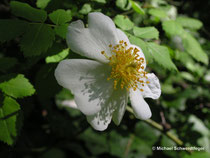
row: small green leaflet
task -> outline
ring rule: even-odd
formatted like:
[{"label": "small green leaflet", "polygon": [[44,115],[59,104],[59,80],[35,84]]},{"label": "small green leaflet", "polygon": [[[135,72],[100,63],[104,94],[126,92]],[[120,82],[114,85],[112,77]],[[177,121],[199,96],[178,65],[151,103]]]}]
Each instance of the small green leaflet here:
[{"label": "small green leaflet", "polygon": [[52,56],[48,56],[45,61],[47,62],[45,63],[54,63],[59,62],[64,59],[64,58],[68,56],[69,52],[69,48],[63,50],[57,54]]},{"label": "small green leaflet", "polygon": [[11,19],[0,19],[0,42],[10,41],[11,40],[21,35],[25,30],[26,27],[27,29],[28,23],[26,22],[21,20]]},{"label": "small green leaflet", "polygon": [[180,35],[181,36],[183,34],[184,30],[180,24],[173,20],[167,20],[169,21],[164,21],[162,24],[163,29],[168,35],[172,36],[176,35]]},{"label": "small green leaflet", "polygon": [[87,4],[84,4],[79,12],[81,14],[88,14],[92,9],[90,4],[86,3]]},{"label": "small green leaflet", "polygon": [[35,90],[33,86],[28,80],[28,79],[23,76],[25,75],[19,74],[14,78],[13,78],[8,81],[1,83],[0,84],[0,88],[2,91],[3,92],[7,95],[15,98],[22,98],[24,97],[33,95],[35,92]]},{"label": "small green leaflet", "polygon": [[138,27],[134,27],[133,30],[135,36],[146,39],[153,39],[153,38],[157,39],[159,38],[159,34],[158,30],[154,27],[140,27],[142,28]]},{"label": "small green leaflet", "polygon": [[27,31],[26,32],[23,36],[21,41],[20,42],[21,49],[24,53],[24,56],[28,57],[29,56],[35,56],[39,55],[44,52],[47,51],[48,48],[51,47],[55,38],[55,35],[53,30],[49,25],[45,24],[31,24]]},{"label": "small green leaflet", "polygon": [[37,7],[42,9],[46,8],[48,4],[51,0],[37,0],[36,5]]},{"label": "small green leaflet", "polygon": [[[20,110],[20,105],[13,99],[9,97],[5,97],[3,104],[3,106],[0,106],[0,129],[1,127],[0,134],[0,140],[10,145],[12,145],[14,141],[14,139],[17,135],[16,128],[16,115],[13,115],[13,114],[19,110]],[[12,115],[13,116],[9,116],[10,115]],[[7,117],[8,115],[8,118]]]},{"label": "small green leaflet", "polygon": [[157,63],[163,67],[168,69],[171,70],[177,70],[176,66],[175,66],[170,57],[168,48],[164,46],[161,46],[157,44],[152,42],[148,42],[147,44],[148,48],[148,51]]},{"label": "small green leaflet", "polygon": [[146,14],[145,13],[143,9],[141,7],[137,2],[130,0],[133,10],[138,13],[142,15]]},{"label": "small green leaflet", "polygon": [[129,10],[131,7],[131,5],[129,1],[127,0],[116,0],[116,6],[121,9],[124,10]]},{"label": "small green leaflet", "polygon": [[187,17],[178,17],[176,20],[178,23],[184,27],[197,30],[198,29],[199,29],[203,26],[202,22],[196,19]]},{"label": "small green leaflet", "polygon": [[152,9],[150,9],[148,13],[153,16],[159,18],[166,18],[167,16],[166,12],[160,9],[154,8]]},{"label": "small green leaflet", "polygon": [[114,19],[115,24],[120,28],[123,30],[130,30],[134,27],[134,23],[127,17],[122,15],[117,15]]},{"label": "small green leaflet", "polygon": [[163,30],[168,34],[171,36],[175,36],[177,35],[181,37],[182,38],[182,42],[185,49],[187,53],[188,53],[198,61],[205,63],[203,64],[208,64],[208,57],[201,47],[197,40],[190,34],[184,30],[182,26],[176,21],[172,20],[168,20],[170,21],[164,21],[162,24]]},{"label": "small green leaflet", "polygon": [[203,50],[198,42],[190,33],[186,32],[181,36],[183,43],[183,45],[185,49],[187,52],[188,53],[198,61],[202,62],[207,65],[208,65],[208,57],[207,55]]},{"label": "small green leaflet", "polygon": [[30,21],[39,22],[44,22],[46,20],[47,16],[47,12],[43,10],[40,9],[36,9],[32,7],[26,3],[24,3],[16,1],[12,1],[10,4],[12,13],[16,16],[24,18]]},{"label": "small green leaflet", "polygon": [[153,60],[161,66],[167,69],[172,70],[177,70],[176,66],[175,66],[170,57],[168,48],[164,46],[161,46],[155,43],[151,42],[145,42],[142,40],[134,36],[130,35],[128,35],[129,39],[131,43],[136,45],[140,47],[142,50],[145,56],[147,61],[150,62]]},{"label": "small green leaflet", "polygon": [[68,29],[68,24],[62,24],[64,25],[56,26],[54,29],[56,34],[64,39],[66,38],[67,31]]},{"label": "small green leaflet", "polygon": [[50,14],[49,15],[50,20],[55,24],[57,25],[61,25],[66,23],[70,21],[71,21],[72,17],[71,15],[71,11],[69,10],[66,11],[62,9],[59,9],[55,11]]}]

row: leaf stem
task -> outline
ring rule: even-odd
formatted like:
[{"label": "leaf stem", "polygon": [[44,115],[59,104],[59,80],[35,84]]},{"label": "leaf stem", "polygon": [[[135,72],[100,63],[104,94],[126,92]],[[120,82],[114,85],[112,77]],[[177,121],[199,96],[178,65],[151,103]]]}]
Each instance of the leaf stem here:
[{"label": "leaf stem", "polygon": [[[181,140],[170,132],[169,131],[165,131],[163,127],[163,126],[151,119],[147,119],[149,120],[141,120],[148,124],[154,128],[158,130],[165,135],[174,142],[178,145],[180,146],[184,146],[184,144],[182,140]],[[133,109],[129,106],[126,107],[127,111],[128,111],[133,114],[134,114]],[[185,151],[191,154],[193,152],[189,150],[187,150]]]}]

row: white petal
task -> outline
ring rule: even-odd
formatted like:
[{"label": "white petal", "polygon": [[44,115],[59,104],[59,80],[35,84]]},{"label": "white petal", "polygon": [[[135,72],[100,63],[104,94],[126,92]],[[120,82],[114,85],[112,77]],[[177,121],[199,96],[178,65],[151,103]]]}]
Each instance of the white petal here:
[{"label": "white petal", "polygon": [[105,51],[108,56],[111,56],[111,54],[109,46],[110,44],[115,45],[117,44],[118,40],[118,35],[116,29],[116,28],[113,22],[109,17],[104,15],[101,13],[90,13],[88,16],[88,28],[85,28],[83,22],[79,20],[71,23],[68,28],[67,38],[67,42],[70,48],[71,49],[75,52],[83,56],[85,56],[89,58],[95,59],[102,62],[108,62],[108,60],[101,53],[101,51]]},{"label": "white petal", "polygon": [[128,100],[128,93],[126,89],[123,89],[123,90],[119,88],[115,93],[116,95],[117,93],[116,97],[116,101],[117,107],[115,111],[113,113],[113,120],[116,125],[119,125],[124,115],[126,108]]},{"label": "white petal", "polygon": [[108,111],[103,112],[103,110],[101,110],[101,111],[94,115],[87,116],[87,120],[95,130],[102,131],[106,129],[107,129],[107,128],[111,121],[112,117],[112,112]]},{"label": "white petal", "polygon": [[146,67],[146,59],[143,52],[141,48],[135,45],[130,44],[132,45],[129,46],[134,48],[135,49],[136,48],[140,51],[136,53],[139,55],[139,58],[144,58],[144,63],[141,65],[144,66],[144,71]]},{"label": "white petal", "polygon": [[119,40],[124,40],[122,41],[127,42],[128,45],[130,45],[130,42],[128,38],[124,32],[119,29],[117,29],[118,39]]},{"label": "white petal", "polygon": [[94,115],[88,116],[87,117],[88,122],[91,124],[94,129],[101,131],[106,129],[111,121],[112,117],[113,113],[114,114],[113,119],[116,124],[119,124],[124,114],[126,105],[127,105],[128,93],[125,89],[123,91],[121,88],[117,88],[119,89],[113,91],[110,98],[106,100],[106,103],[98,113]]},{"label": "white petal", "polygon": [[148,104],[147,104],[143,98],[143,96],[141,94],[140,90],[133,91],[135,90],[131,89],[130,90],[130,97],[132,108],[133,106],[134,113],[137,118],[145,120],[150,118],[152,114],[151,115],[151,111]]},{"label": "white petal", "polygon": [[144,84],[143,90],[145,90],[142,93],[143,97],[146,98],[158,99],[160,97],[161,93],[161,89],[160,85],[159,80],[155,75],[156,74],[150,73],[146,75],[148,76],[147,77],[149,78],[146,80],[150,82],[148,84]]},{"label": "white petal", "polygon": [[77,106],[84,114],[88,115],[92,115],[97,113],[104,106],[105,102],[111,95],[113,91],[113,83],[107,80],[111,70],[108,66],[95,61],[82,59],[72,59],[68,60],[64,60],[60,62],[55,71],[55,75],[56,79],[61,86],[70,90],[74,95]]},{"label": "white petal", "polygon": [[77,105],[76,104],[74,99],[70,99],[72,100],[64,100],[60,102],[59,103],[63,106],[70,107],[68,108],[78,109]]}]

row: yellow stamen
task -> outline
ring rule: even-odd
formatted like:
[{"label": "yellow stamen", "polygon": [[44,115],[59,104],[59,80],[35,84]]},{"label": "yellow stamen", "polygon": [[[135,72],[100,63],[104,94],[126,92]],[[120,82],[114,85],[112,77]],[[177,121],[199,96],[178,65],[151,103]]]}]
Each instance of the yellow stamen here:
[{"label": "yellow stamen", "polygon": [[[142,89],[145,83],[149,83],[144,81],[143,77],[147,79],[146,73],[147,74],[144,70],[145,59],[142,56],[141,58],[139,53],[141,53],[139,49],[131,47],[127,47],[128,45],[126,41],[120,40],[118,45],[113,46],[110,44],[109,46],[111,51],[113,55],[108,57],[106,53],[103,51],[101,51],[101,55],[102,54],[109,60],[109,64],[111,67],[111,73],[107,80],[109,80],[113,79],[114,83],[114,89],[118,89],[118,84],[121,89],[127,88],[125,89],[129,90],[131,87],[134,91],[138,89],[142,92],[145,91]],[[142,83],[140,84],[137,83]]]}]

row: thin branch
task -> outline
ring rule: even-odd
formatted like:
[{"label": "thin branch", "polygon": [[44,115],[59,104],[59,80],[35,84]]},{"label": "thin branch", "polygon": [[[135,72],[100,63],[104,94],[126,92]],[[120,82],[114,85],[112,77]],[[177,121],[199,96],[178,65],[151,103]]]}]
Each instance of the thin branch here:
[{"label": "thin branch", "polygon": [[[184,146],[184,144],[182,140],[181,140],[170,132],[169,131],[165,131],[163,127],[163,126],[156,122],[151,119],[147,119],[149,120],[143,120],[144,122],[148,124],[154,128],[158,130],[165,135],[170,139],[176,143],[176,144],[180,146]],[[133,114],[134,114],[134,113],[131,107],[128,106],[126,107],[127,111],[128,111]],[[193,152],[189,150],[185,150],[187,151],[186,152],[191,153]]]},{"label": "thin branch", "polygon": [[126,158],[130,150],[130,148],[134,138],[134,137],[133,133],[131,136],[130,134],[130,137],[126,146],[126,148],[124,154],[124,158]]}]

